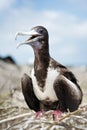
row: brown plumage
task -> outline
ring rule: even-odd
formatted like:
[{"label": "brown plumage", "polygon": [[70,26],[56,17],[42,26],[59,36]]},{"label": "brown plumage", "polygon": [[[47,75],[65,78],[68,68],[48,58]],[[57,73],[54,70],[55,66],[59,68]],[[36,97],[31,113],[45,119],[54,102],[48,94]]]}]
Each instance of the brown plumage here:
[{"label": "brown plumage", "polygon": [[28,40],[23,43],[22,43],[19,45],[26,44],[32,46],[35,56],[34,67],[31,74],[31,77],[25,74],[24,75],[21,81],[22,85],[22,89],[24,97],[29,107],[30,108],[36,111],[40,111],[42,109],[46,110],[46,111],[51,109],[54,110],[58,109],[62,111],[67,111],[68,108],[71,111],[73,111],[77,109],[82,100],[82,91],[77,82],[77,80],[72,72],[64,66],[57,62],[52,58],[50,57],[49,50],[49,36],[47,31],[44,27],[40,26],[39,26],[32,28],[31,32],[24,33],[22,32],[17,34],[20,35],[31,35],[31,36]]}]

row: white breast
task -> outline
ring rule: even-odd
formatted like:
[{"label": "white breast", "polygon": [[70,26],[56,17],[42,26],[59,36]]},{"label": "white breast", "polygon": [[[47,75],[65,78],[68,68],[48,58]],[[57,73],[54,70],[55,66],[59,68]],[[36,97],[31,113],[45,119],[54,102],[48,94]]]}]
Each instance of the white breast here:
[{"label": "white breast", "polygon": [[53,85],[54,82],[56,78],[59,74],[57,71],[51,68],[49,68],[48,71],[46,81],[44,88],[44,91],[41,91],[40,88],[37,83],[36,77],[34,75],[34,68],[32,71],[31,75],[33,86],[34,92],[36,96],[39,100],[44,100],[49,99],[49,101],[57,101],[58,99],[54,90]]}]

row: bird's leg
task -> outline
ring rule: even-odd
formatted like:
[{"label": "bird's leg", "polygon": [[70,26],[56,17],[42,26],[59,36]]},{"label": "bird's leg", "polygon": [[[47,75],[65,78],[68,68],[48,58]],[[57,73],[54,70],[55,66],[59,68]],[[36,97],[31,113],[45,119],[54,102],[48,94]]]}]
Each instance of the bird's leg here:
[{"label": "bird's leg", "polygon": [[36,119],[41,116],[42,112],[40,111],[39,111],[35,113],[35,119]]},{"label": "bird's leg", "polygon": [[51,113],[53,116],[53,120],[56,121],[57,119],[62,117],[62,112],[59,110],[55,110],[52,112]]},{"label": "bird's leg", "polygon": [[58,102],[56,109],[51,112],[52,116],[53,116],[53,120],[56,121],[57,121],[57,119],[62,117],[62,111],[59,109],[62,108],[61,102]]},{"label": "bird's leg", "polygon": [[44,114],[44,110],[43,110],[36,112],[35,117],[35,119],[40,118],[40,116]]}]

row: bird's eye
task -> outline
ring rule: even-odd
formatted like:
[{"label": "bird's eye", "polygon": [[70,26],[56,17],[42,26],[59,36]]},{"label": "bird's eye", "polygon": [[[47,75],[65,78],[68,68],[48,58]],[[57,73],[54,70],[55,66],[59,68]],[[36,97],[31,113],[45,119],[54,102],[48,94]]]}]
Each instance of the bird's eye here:
[{"label": "bird's eye", "polygon": [[42,28],[39,32],[42,34],[43,32]]}]

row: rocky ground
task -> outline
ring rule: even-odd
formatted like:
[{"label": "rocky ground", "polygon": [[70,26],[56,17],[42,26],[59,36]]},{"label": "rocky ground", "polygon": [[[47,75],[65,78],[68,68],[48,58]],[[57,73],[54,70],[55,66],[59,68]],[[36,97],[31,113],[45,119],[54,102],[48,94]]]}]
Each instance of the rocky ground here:
[{"label": "rocky ground", "polygon": [[[29,117],[32,121],[33,116],[30,115],[33,115],[34,115],[33,112],[28,109],[23,97],[21,90],[21,78],[24,73],[30,74],[30,73],[32,66],[30,65],[23,66],[19,66],[15,64],[11,64],[1,61],[0,62],[0,130],[6,129],[15,130],[13,129],[22,129],[23,127],[23,126],[21,127],[21,125],[20,120],[15,120],[17,121],[16,124],[19,122],[19,124],[18,128],[17,127],[17,126],[13,128],[14,125],[11,126],[12,122],[14,124],[13,120],[8,121],[4,122],[2,120],[11,118],[18,115],[28,112],[30,112],[30,114],[29,116],[31,116],[26,118],[26,119],[22,117],[23,121],[23,123],[25,119],[26,130],[31,129],[29,128],[27,129],[27,127],[30,122],[28,119]],[[85,66],[82,66],[78,67],[69,67],[70,70],[75,74],[82,89],[83,93],[83,100],[81,106],[87,104],[87,71],[87,67]],[[44,121],[46,125],[48,119],[47,116]],[[68,127],[66,123],[64,126],[62,126],[64,129],[65,130],[65,126],[66,126],[67,129]],[[51,121],[47,123],[52,125],[52,120],[49,120]],[[40,120],[39,119],[36,123],[36,126],[39,122],[40,124]],[[41,130],[45,130],[45,129],[47,126],[42,129],[40,129]],[[33,123],[31,121],[31,125],[31,127]],[[37,126],[36,129],[38,128],[38,130],[39,130],[39,128]],[[86,121],[87,124],[87,119],[85,119]],[[83,117],[82,115],[81,119]],[[33,126],[32,129],[34,129]],[[42,125],[41,128],[43,127]],[[62,129],[61,127],[60,129]],[[70,128],[68,129],[70,130]]]}]

